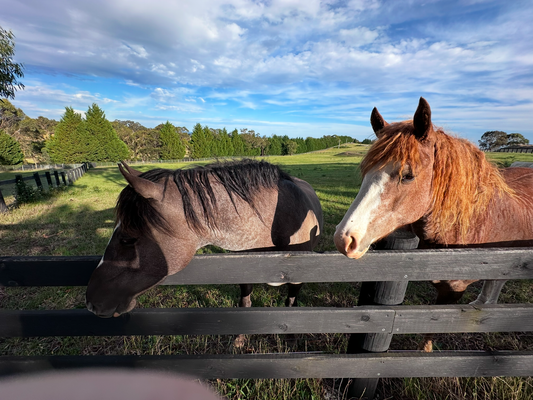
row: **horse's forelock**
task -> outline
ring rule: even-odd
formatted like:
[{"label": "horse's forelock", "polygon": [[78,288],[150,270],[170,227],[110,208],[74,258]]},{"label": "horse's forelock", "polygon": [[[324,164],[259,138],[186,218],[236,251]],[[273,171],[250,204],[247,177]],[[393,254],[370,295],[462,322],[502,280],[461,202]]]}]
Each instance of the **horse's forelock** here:
[{"label": "horse's forelock", "polygon": [[376,168],[381,169],[390,164],[397,165],[401,174],[404,170],[405,165],[409,165],[412,170],[416,175],[416,169],[420,162],[419,142],[414,133],[414,129],[412,121],[403,121],[405,122],[392,123],[384,127],[380,132],[380,136],[372,146],[364,158],[361,163],[361,171],[363,176],[367,174],[371,169]]}]

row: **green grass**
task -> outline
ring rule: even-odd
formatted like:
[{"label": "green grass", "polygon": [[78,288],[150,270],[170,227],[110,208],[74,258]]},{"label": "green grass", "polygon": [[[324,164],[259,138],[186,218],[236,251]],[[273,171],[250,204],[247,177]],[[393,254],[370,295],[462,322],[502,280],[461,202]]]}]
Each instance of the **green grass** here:
[{"label": "green grass", "polygon": [[[116,167],[104,167],[91,170],[70,187],[52,197],[34,204],[23,205],[1,216],[0,239],[2,255],[95,255],[103,253],[113,229],[115,200],[126,183]],[[297,335],[297,343],[287,343],[281,335],[251,335],[243,349],[233,349],[233,336],[158,336],[136,337],[69,337],[0,339],[0,355],[123,354],[202,354],[304,351],[345,352],[348,336],[341,334]],[[281,165],[286,171],[311,183],[318,194],[324,210],[325,230],[317,250],[324,251],[335,250],[332,239],[336,224],[341,220],[357,193],[361,182],[358,166],[368,146],[342,145],[340,149],[288,157],[268,157],[268,161]],[[533,397],[533,378],[498,378],[450,379],[389,379],[381,381],[379,389],[384,399],[528,399]],[[230,399],[331,399],[332,380],[303,379],[298,380],[217,380],[210,382],[219,393]],[[239,297],[238,285],[208,285],[204,286],[164,286],[155,288],[139,297],[139,307],[235,307]],[[6,288],[0,291],[0,307],[4,309],[64,309],[84,307],[85,288],[76,287],[52,288]],[[532,350],[533,335],[515,334],[470,334],[436,335],[436,349],[509,349]],[[317,284],[305,284],[299,300],[304,307],[352,307],[357,303],[359,283]],[[252,297],[254,306],[283,307],[286,288],[273,288],[266,285],[256,285]],[[511,303],[529,302],[533,297],[533,288],[530,282],[514,281],[506,285],[500,301]],[[409,285],[406,304],[432,304],[435,294],[427,282],[414,282]],[[415,349],[421,335],[396,335],[391,345],[392,349]],[[533,161],[532,154],[488,153],[490,158],[504,165],[514,161]],[[172,168],[188,166],[195,163],[181,164],[160,164],[136,166],[141,172],[155,167]],[[481,285],[474,283],[461,302],[466,303],[476,298]],[[217,251],[209,247],[206,252]]]}]

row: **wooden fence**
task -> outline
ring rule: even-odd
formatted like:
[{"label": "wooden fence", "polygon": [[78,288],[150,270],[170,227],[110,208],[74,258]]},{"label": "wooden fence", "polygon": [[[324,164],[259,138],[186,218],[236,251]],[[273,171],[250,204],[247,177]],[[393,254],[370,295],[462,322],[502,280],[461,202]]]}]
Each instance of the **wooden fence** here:
[{"label": "wooden fence", "polygon": [[29,181],[34,181],[38,190],[44,190],[43,182],[47,183],[49,189],[54,187],[67,186],[71,184],[85,174],[89,168],[89,163],[84,163],[77,167],[63,171],[54,170],[52,171],[46,171],[43,175],[36,172],[31,176],[24,177],[21,175],[16,175],[14,179],[0,181],[0,212],[7,212],[8,208],[1,190],[1,185],[12,185],[18,182]]},{"label": "wooden fence", "polygon": [[[519,304],[474,306],[462,304],[442,306],[406,306],[376,305],[347,308],[251,308],[137,309],[126,315],[110,319],[100,319],[84,309],[62,310],[0,310],[0,337],[146,335],[266,334],[344,333],[391,336],[395,334],[428,333],[533,331],[533,304]],[[357,378],[366,382],[388,377],[533,376],[533,351],[460,351],[425,353],[414,351],[391,352],[352,354],[285,354],[130,356],[0,356],[0,375],[46,370],[95,366],[145,368],[173,371],[208,379],[219,378]],[[187,268],[165,280],[162,285],[311,282],[372,282],[378,280],[401,282],[441,279],[533,279],[533,248],[506,248],[498,249],[409,250],[372,251],[359,260],[351,260],[338,253],[237,253],[196,256]],[[101,257],[82,257],[0,257],[0,286],[85,286]]]},{"label": "wooden fence", "polygon": [[533,146],[512,146],[510,147],[501,148],[495,151],[499,152],[505,152],[524,153],[533,153]]}]

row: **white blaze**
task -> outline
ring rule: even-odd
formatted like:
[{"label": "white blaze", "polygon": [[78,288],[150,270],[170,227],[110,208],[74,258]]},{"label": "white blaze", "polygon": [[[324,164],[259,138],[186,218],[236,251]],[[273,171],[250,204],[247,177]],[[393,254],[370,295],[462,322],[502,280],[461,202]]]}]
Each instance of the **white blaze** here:
[{"label": "white blaze", "polygon": [[[379,170],[375,169],[366,174],[364,178],[359,192],[343,219],[337,226],[335,235],[352,236],[356,238],[359,244],[360,242],[368,243],[366,247],[371,244],[374,238],[370,238],[370,240],[362,240],[366,237],[370,222],[375,212],[381,203],[381,196],[384,191],[386,183],[390,180],[390,175],[386,168]],[[358,249],[360,252],[364,249]]]}]

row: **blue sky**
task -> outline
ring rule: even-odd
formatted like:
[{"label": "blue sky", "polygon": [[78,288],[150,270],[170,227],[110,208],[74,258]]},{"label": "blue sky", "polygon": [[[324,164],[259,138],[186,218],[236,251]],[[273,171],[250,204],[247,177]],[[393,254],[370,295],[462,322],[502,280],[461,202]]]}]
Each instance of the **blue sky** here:
[{"label": "blue sky", "polygon": [[500,130],[521,133],[533,143],[533,1],[447,0],[410,1],[388,0],[267,0],[182,0],[178,1],[102,0],[80,1],[52,0],[0,0],[0,27],[12,30],[16,37],[16,61],[25,64],[24,90],[18,92],[13,103],[32,117],[42,116],[59,119],[68,105],[82,112],[94,102],[104,109],[108,119],[134,120],[148,127],[167,121],[191,129],[197,122],[215,128],[247,128],[268,136],[274,134],[301,137],[340,134],[362,139],[373,136],[368,117],[375,105],[388,122],[411,118],[422,95],[428,100],[432,108],[434,123],[455,134],[476,142],[486,130]]}]

